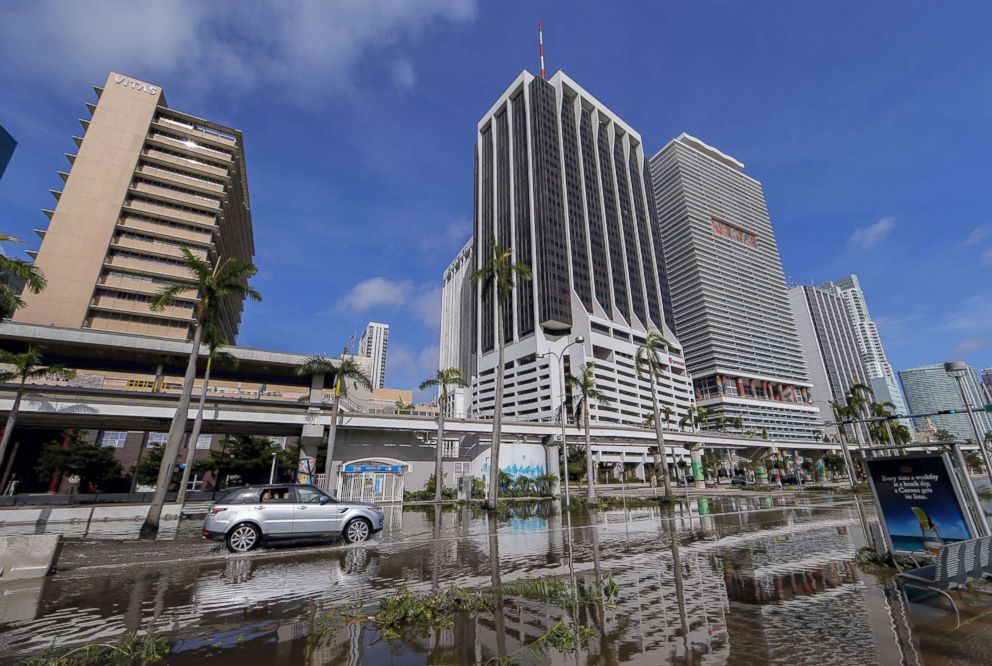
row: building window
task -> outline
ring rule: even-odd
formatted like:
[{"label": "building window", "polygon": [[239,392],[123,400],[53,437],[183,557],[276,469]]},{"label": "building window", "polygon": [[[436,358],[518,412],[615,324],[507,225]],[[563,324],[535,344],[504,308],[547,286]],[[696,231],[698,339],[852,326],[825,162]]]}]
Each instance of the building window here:
[{"label": "building window", "polygon": [[155,446],[165,446],[168,440],[168,432],[148,432],[147,443],[148,447]]},{"label": "building window", "polygon": [[103,431],[100,436],[99,442],[101,447],[124,448],[127,436],[127,431]]},{"label": "building window", "polygon": [[471,462],[454,462],[454,474],[456,478],[463,476],[471,475]]},{"label": "building window", "polygon": [[286,449],[286,445],[287,439],[285,436],[273,436],[268,438],[272,443],[274,445],[284,450]]},{"label": "building window", "polygon": [[211,448],[212,440],[212,435],[206,434],[202,434],[197,437],[196,448],[198,450],[203,450]]}]

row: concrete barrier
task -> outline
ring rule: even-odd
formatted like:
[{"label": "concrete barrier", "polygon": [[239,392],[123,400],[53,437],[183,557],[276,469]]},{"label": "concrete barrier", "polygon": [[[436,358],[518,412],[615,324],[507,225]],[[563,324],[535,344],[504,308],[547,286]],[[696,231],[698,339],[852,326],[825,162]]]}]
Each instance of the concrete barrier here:
[{"label": "concrete barrier", "polygon": [[61,548],[61,534],[51,534],[49,535],[18,535],[0,536],[0,581],[16,580],[43,577],[51,571],[55,564]]}]

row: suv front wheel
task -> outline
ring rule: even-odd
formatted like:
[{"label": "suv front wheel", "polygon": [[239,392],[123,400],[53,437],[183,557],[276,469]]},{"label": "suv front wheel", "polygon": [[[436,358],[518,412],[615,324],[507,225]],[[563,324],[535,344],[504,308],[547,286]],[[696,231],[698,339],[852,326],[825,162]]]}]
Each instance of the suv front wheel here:
[{"label": "suv front wheel", "polygon": [[229,551],[237,553],[244,553],[252,550],[258,545],[261,535],[258,527],[250,523],[242,523],[235,526],[226,536],[226,543]]},{"label": "suv front wheel", "polygon": [[346,543],[355,543],[367,541],[371,534],[372,527],[370,522],[363,518],[356,518],[347,524],[343,533],[343,537]]}]

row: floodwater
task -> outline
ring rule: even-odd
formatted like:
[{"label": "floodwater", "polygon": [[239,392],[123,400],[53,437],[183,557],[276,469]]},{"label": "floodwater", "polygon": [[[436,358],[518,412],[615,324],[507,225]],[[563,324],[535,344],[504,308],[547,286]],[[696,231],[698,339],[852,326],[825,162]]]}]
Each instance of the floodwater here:
[{"label": "floodwater", "polygon": [[[66,544],[57,573],[40,582],[0,585],[0,663],[17,662],[57,644],[65,648],[116,640],[131,631],[151,631],[170,644],[169,664],[454,664],[491,663],[552,664],[983,664],[992,652],[992,594],[964,593],[961,628],[938,600],[903,598],[887,579],[859,570],[854,557],[866,540],[852,499],[748,497],[694,500],[680,506],[561,512],[557,503],[507,504],[496,517],[468,507],[387,508],[386,529],[369,544],[358,546],[319,544],[272,547],[244,556],[229,556],[217,544],[197,539],[199,521],[184,522],[170,533],[174,538],[151,543],[87,538]],[[405,589],[423,593],[455,587],[477,589],[548,576],[589,586],[599,598],[571,609],[505,594],[495,611],[455,612],[451,625],[389,640],[373,622],[349,621],[345,615]],[[589,644],[575,652],[535,649],[535,641],[561,622],[592,628]]]}]

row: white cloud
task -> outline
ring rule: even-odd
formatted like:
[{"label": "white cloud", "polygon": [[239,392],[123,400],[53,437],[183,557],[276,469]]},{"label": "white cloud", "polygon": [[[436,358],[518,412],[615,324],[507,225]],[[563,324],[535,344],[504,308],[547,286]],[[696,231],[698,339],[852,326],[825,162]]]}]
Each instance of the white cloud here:
[{"label": "white cloud", "polygon": [[407,282],[393,281],[383,277],[374,277],[357,283],[338,303],[339,308],[361,313],[376,307],[394,307],[404,304],[410,296],[411,284]]},{"label": "white cloud", "polygon": [[[0,32],[0,59],[17,65],[17,73],[25,78],[76,83],[112,69],[165,86],[167,92],[174,79],[193,89],[221,88],[240,93],[266,86],[267,90],[278,89],[302,99],[350,87],[357,64],[371,51],[403,48],[437,22],[461,23],[475,18],[475,0],[337,0],[330,2],[290,0],[274,3],[255,1],[214,3],[197,0],[144,0],[128,2],[65,2],[44,0],[6,5]],[[409,63],[400,80],[413,83],[413,70]]]},{"label": "white cloud", "polygon": [[992,248],[988,248],[982,253],[981,257],[981,261],[983,265],[987,266],[992,265]]},{"label": "white cloud", "polygon": [[869,249],[876,246],[891,232],[895,225],[896,217],[883,217],[873,224],[857,228],[850,237],[848,242],[849,246],[855,249]]},{"label": "white cloud", "polygon": [[992,235],[992,226],[986,225],[981,225],[972,230],[965,241],[965,245],[972,246],[976,245]]},{"label": "white cloud", "polygon": [[418,294],[410,304],[410,309],[411,313],[416,319],[430,328],[436,330],[440,328],[440,319],[442,292],[441,287],[434,287]]},{"label": "white cloud", "polygon": [[992,344],[992,338],[984,337],[977,338],[967,338],[960,341],[952,350],[953,355],[966,355],[983,350]]},{"label": "white cloud", "polygon": [[392,76],[394,85],[398,88],[404,90],[409,90],[413,88],[416,83],[416,74],[411,63],[407,60],[403,59],[394,63],[392,70]]},{"label": "white cloud", "polygon": [[359,314],[377,308],[404,312],[417,321],[434,330],[438,329],[440,325],[441,288],[434,285],[392,280],[379,275],[359,282],[340,299],[335,306],[336,310]]}]

